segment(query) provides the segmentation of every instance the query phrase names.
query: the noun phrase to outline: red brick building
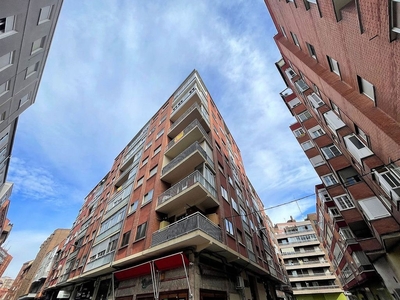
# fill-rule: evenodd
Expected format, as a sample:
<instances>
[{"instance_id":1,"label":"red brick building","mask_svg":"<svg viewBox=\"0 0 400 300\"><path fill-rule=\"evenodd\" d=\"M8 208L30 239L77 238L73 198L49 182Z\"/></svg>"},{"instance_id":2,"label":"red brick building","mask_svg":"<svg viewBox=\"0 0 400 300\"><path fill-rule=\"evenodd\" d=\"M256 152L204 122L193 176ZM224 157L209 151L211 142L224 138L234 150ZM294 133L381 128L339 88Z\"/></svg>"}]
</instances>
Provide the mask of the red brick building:
<instances>
[{"instance_id":1,"label":"red brick building","mask_svg":"<svg viewBox=\"0 0 400 300\"><path fill-rule=\"evenodd\" d=\"M87 196L65 243L56 258L47 280L47 297L53 299L59 298L104 300L110 297L121 300L134 299L238 299L277 299L276 289L280 288L285 279L270 240L263 204L246 175L239 149L197 71L193 71L147 123L137 133L125 148L117 155L110 170Z\"/></svg>"},{"instance_id":2,"label":"red brick building","mask_svg":"<svg viewBox=\"0 0 400 300\"><path fill-rule=\"evenodd\" d=\"M344 288L367 299L387 299L388 295L382 284L383 282L391 294L400 297L400 250L399 246L400 236L400 146L400 80L397 75L400 71L400 43L398 39L400 4L397 0L384 1L330 0L264 0L279 33L274 38L283 58L276 64L288 87L280 95L298 122L289 126L324 184L316 187L318 216L321 234L336 266Z\"/></svg>"}]
</instances>

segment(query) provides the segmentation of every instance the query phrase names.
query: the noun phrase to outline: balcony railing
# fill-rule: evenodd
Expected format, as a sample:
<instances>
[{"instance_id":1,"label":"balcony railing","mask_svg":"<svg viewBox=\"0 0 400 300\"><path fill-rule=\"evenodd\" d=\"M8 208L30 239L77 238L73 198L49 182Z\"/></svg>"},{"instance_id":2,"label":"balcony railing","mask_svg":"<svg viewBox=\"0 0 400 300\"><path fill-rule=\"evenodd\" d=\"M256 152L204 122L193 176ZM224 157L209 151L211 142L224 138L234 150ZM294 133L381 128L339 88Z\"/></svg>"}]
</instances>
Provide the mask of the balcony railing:
<instances>
[{"instance_id":1,"label":"balcony railing","mask_svg":"<svg viewBox=\"0 0 400 300\"><path fill-rule=\"evenodd\" d=\"M173 123L169 130L169 132L170 132L175 129L178 124L184 119L193 111L196 109L200 112L203 118L209 123L209 117L207 111L201 106L196 102L181 116Z\"/></svg>"},{"instance_id":2,"label":"balcony railing","mask_svg":"<svg viewBox=\"0 0 400 300\"><path fill-rule=\"evenodd\" d=\"M182 132L182 133L177 136L177 137L170 141L168 145L167 144L166 152L171 148L178 142L180 141L183 136L184 136L194 128L197 126L203 135L204 137L208 142L211 146L211 142L210 139L208 135L201 125L199 121L196 119L195 118Z\"/></svg>"},{"instance_id":3,"label":"balcony railing","mask_svg":"<svg viewBox=\"0 0 400 300\"><path fill-rule=\"evenodd\" d=\"M194 231L199 230L207 234L218 241L222 241L221 229L212 222L209 219L199 212L197 212L176 222L169 225L168 226L153 233L152 238L152 247L174 239L190 233Z\"/></svg>"},{"instance_id":4,"label":"balcony railing","mask_svg":"<svg viewBox=\"0 0 400 300\"><path fill-rule=\"evenodd\" d=\"M279 243L279 245L284 245L295 244L299 244L311 242L318 242L316 241L320 242L319 241L316 237L315 239L309 239L305 240L293 241L283 243Z\"/></svg>"},{"instance_id":5,"label":"balcony railing","mask_svg":"<svg viewBox=\"0 0 400 300\"><path fill-rule=\"evenodd\" d=\"M286 267L294 266L299 265L317 264L324 263L330 263L326 260L322 260L324 261L307 261L300 263L299 262L291 263L286 264Z\"/></svg>"},{"instance_id":6,"label":"balcony railing","mask_svg":"<svg viewBox=\"0 0 400 300\"><path fill-rule=\"evenodd\" d=\"M332 289L341 288L337 285L328 285L326 286L316 286L300 287L292 286L292 289L295 290L310 290L327 289Z\"/></svg>"},{"instance_id":7,"label":"balcony railing","mask_svg":"<svg viewBox=\"0 0 400 300\"><path fill-rule=\"evenodd\" d=\"M162 170L162 175L164 175L174 168L180 163L193 153L198 150L202 155L208 161L209 165L213 167L213 162L204 149L199 145L198 141L197 141L187 148L176 157L167 164Z\"/></svg>"},{"instance_id":8,"label":"balcony railing","mask_svg":"<svg viewBox=\"0 0 400 300\"><path fill-rule=\"evenodd\" d=\"M172 108L173 112L171 113L171 117L178 111L179 111L182 106L188 101L188 99L197 94L201 102L205 105L207 105L207 101L205 95L204 96L202 89L196 84L198 83L194 83L192 88L185 94L182 96L180 95L184 94L181 92L176 94L175 99L172 105L174 106Z\"/></svg>"},{"instance_id":9,"label":"balcony railing","mask_svg":"<svg viewBox=\"0 0 400 300\"><path fill-rule=\"evenodd\" d=\"M160 205L166 202L173 197L179 194L186 189L196 184L196 183L200 183L215 199L217 195L217 193L213 185L208 182L198 170L196 170L196 171L189 175L185 178L170 188L158 197L158 205Z\"/></svg>"},{"instance_id":10,"label":"balcony railing","mask_svg":"<svg viewBox=\"0 0 400 300\"><path fill-rule=\"evenodd\" d=\"M289 278L292 278L305 277L309 277L326 276L331 276L335 274L332 272L328 272L326 273L322 273L306 274L289 275L288 274Z\"/></svg>"},{"instance_id":11,"label":"balcony railing","mask_svg":"<svg viewBox=\"0 0 400 300\"><path fill-rule=\"evenodd\" d=\"M115 251L112 251L107 254L89 262L86 266L84 270L84 272L86 272L102 266L106 264L111 262L113 258Z\"/></svg>"},{"instance_id":12,"label":"balcony railing","mask_svg":"<svg viewBox=\"0 0 400 300\"><path fill-rule=\"evenodd\" d=\"M305 251L300 251L284 252L282 254L283 256L288 255L298 254L313 253L313 252L318 253L325 253L321 250L303 250Z\"/></svg>"}]
</instances>

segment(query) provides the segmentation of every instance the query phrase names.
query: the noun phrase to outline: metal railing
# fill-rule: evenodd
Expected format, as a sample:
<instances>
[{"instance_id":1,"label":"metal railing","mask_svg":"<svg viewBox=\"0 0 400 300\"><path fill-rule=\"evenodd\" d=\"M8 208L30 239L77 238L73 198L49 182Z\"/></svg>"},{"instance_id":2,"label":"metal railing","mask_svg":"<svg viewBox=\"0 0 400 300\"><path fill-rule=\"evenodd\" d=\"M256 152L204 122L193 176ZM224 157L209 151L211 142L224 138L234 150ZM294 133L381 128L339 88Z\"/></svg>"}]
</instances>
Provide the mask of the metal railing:
<instances>
[{"instance_id":1,"label":"metal railing","mask_svg":"<svg viewBox=\"0 0 400 300\"><path fill-rule=\"evenodd\" d=\"M295 290L311 290L324 289L341 288L337 285L328 285L326 286L314 286L304 287L300 287L292 286L292 289Z\"/></svg>"},{"instance_id":2,"label":"metal railing","mask_svg":"<svg viewBox=\"0 0 400 300\"><path fill-rule=\"evenodd\" d=\"M175 129L178 124L184 119L193 111L196 109L198 109L198 110L204 119L209 123L209 117L205 109L196 102L181 116L173 123L169 130L169 132L170 132Z\"/></svg>"},{"instance_id":3,"label":"metal railing","mask_svg":"<svg viewBox=\"0 0 400 300\"><path fill-rule=\"evenodd\" d=\"M198 84L194 83L192 88L185 94L181 97L182 92L178 94L173 98L175 98L172 104L172 110L171 117L178 111L179 111L183 104L187 102L189 98L191 98L196 92L201 102L207 105L207 101L205 96L202 90ZM190 84L186 85L189 86Z\"/></svg>"},{"instance_id":4,"label":"metal railing","mask_svg":"<svg viewBox=\"0 0 400 300\"><path fill-rule=\"evenodd\" d=\"M177 156L166 165L162 170L162 175L164 175L168 172L174 168L181 162L187 158L188 156L198 150L201 154L207 161L212 168L214 167L213 162L206 152L200 145L197 141L196 141Z\"/></svg>"},{"instance_id":5,"label":"metal railing","mask_svg":"<svg viewBox=\"0 0 400 300\"><path fill-rule=\"evenodd\" d=\"M182 132L182 134L178 134L179 138L177 138L177 137L170 141L166 148L166 152L182 139L183 135L184 136L194 128L197 126L202 133L204 137L208 142L211 146L211 142L210 139L208 135L200 123L197 119L194 119Z\"/></svg>"},{"instance_id":6,"label":"metal railing","mask_svg":"<svg viewBox=\"0 0 400 300\"><path fill-rule=\"evenodd\" d=\"M94 269L104 265L111 262L113 258L115 251L114 251L107 253L107 254L89 262L87 264L85 267L84 272L86 272Z\"/></svg>"},{"instance_id":7,"label":"metal railing","mask_svg":"<svg viewBox=\"0 0 400 300\"><path fill-rule=\"evenodd\" d=\"M196 184L196 183L200 183L215 199L217 197L217 193L213 185L208 182L198 170L196 170L196 171L189 175L173 186L167 190L162 194L158 197L158 205L160 205L168 201L168 200L184 191L186 189Z\"/></svg>"},{"instance_id":8,"label":"metal railing","mask_svg":"<svg viewBox=\"0 0 400 300\"><path fill-rule=\"evenodd\" d=\"M298 254L311 253L313 252L318 253L323 253L323 251L322 250L318 250L312 249L314 250L309 250L299 251L295 252L297 251L287 252L282 252L282 254L283 256L288 255Z\"/></svg>"},{"instance_id":9,"label":"metal railing","mask_svg":"<svg viewBox=\"0 0 400 300\"><path fill-rule=\"evenodd\" d=\"M330 276L335 274L332 272L328 272L326 273L322 273L306 274L289 275L288 274L289 278L308 277L312 277L325 276Z\"/></svg>"},{"instance_id":10,"label":"metal railing","mask_svg":"<svg viewBox=\"0 0 400 300\"><path fill-rule=\"evenodd\" d=\"M301 262L303 263L298 262L287 264L285 264L287 268L288 267L298 265L316 264L325 263L330 263L326 260L322 260L324 261L311 261Z\"/></svg>"},{"instance_id":11,"label":"metal railing","mask_svg":"<svg viewBox=\"0 0 400 300\"><path fill-rule=\"evenodd\" d=\"M320 241L316 238L312 239L302 240L295 241L292 241L288 242L290 241L283 243L279 243L279 245L284 245L295 244L299 244L311 242L315 242L318 241L318 242Z\"/></svg>"},{"instance_id":12,"label":"metal railing","mask_svg":"<svg viewBox=\"0 0 400 300\"><path fill-rule=\"evenodd\" d=\"M200 212L195 213L186 217L159 230L153 233L152 238L152 242L151 247L155 246L174 239L190 233L194 231L199 230L205 233L218 241L222 241L221 229Z\"/></svg>"}]
</instances>

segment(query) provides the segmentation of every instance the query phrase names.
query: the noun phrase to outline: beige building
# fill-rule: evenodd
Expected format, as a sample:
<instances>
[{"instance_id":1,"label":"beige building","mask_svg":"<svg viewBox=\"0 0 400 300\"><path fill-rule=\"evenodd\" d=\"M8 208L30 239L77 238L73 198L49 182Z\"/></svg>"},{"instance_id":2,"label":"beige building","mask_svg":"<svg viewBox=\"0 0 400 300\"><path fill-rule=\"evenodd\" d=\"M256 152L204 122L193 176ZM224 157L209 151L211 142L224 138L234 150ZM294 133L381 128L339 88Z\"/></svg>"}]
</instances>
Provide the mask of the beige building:
<instances>
[{"instance_id":1,"label":"beige building","mask_svg":"<svg viewBox=\"0 0 400 300\"><path fill-rule=\"evenodd\" d=\"M304 221L297 222L291 218L289 222L276 224L274 228L277 245L280 251L280 256L288 275L293 294L298 299L314 299L314 294L319 300L322 295L327 299L345 299L344 295L337 278L333 271L331 264L324 249L321 244L316 233L312 218L316 214L312 214L309 218Z\"/></svg>"},{"instance_id":2,"label":"beige building","mask_svg":"<svg viewBox=\"0 0 400 300\"><path fill-rule=\"evenodd\" d=\"M45 64L52 39L63 0L0 0L0 7L0 208L9 197L13 184L6 183L6 180L13 142L19 115L31 105L35 100Z\"/></svg>"},{"instance_id":3,"label":"beige building","mask_svg":"<svg viewBox=\"0 0 400 300\"><path fill-rule=\"evenodd\" d=\"M68 235L70 231L67 229L56 229L41 246L36 258L29 264L23 266L15 281L15 286L12 287L13 293L6 298L8 300L25 300L29 299L40 298L43 285L51 266L52 260L57 250L58 246Z\"/></svg>"}]
</instances>

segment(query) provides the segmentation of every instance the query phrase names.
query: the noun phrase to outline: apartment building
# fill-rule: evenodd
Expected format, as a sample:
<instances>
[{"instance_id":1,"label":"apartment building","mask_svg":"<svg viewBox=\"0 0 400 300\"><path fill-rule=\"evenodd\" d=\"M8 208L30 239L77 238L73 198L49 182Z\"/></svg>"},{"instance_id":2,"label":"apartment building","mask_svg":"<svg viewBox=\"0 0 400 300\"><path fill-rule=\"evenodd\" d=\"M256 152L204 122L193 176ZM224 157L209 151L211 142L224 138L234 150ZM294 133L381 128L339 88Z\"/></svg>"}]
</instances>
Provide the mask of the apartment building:
<instances>
[{"instance_id":1,"label":"apartment building","mask_svg":"<svg viewBox=\"0 0 400 300\"><path fill-rule=\"evenodd\" d=\"M10 277L6 276L0 278L0 300L3 300L8 292L11 288L14 281L15 280Z\"/></svg>"},{"instance_id":2,"label":"apartment building","mask_svg":"<svg viewBox=\"0 0 400 300\"><path fill-rule=\"evenodd\" d=\"M263 205L246 175L239 149L198 73L195 69L116 157L110 170L86 197L65 243L57 255L46 282L46 296L50 299L73 298L78 299L183 299L277 299L276 290L281 288L284 278L269 237Z\"/></svg>"},{"instance_id":3,"label":"apartment building","mask_svg":"<svg viewBox=\"0 0 400 300\"><path fill-rule=\"evenodd\" d=\"M10 263L13 257L2 247L0 247L0 276L2 276Z\"/></svg>"},{"instance_id":4,"label":"apartment building","mask_svg":"<svg viewBox=\"0 0 400 300\"><path fill-rule=\"evenodd\" d=\"M314 299L314 295L320 300L322 295L324 299L346 299L326 253L319 240L313 226L313 222L309 219L302 221L296 221L292 219L288 222L275 224L274 230L277 243L280 253L281 260L287 272L294 296L299 300L304 299Z\"/></svg>"},{"instance_id":5,"label":"apartment building","mask_svg":"<svg viewBox=\"0 0 400 300\"><path fill-rule=\"evenodd\" d=\"M69 233L69 229L56 229L42 244L39 251L34 260L24 264L16 278L10 292L6 295L5 299L10 300L25 300L42 298L42 292L44 288L43 286L52 265L60 244L65 240Z\"/></svg>"},{"instance_id":6,"label":"apartment building","mask_svg":"<svg viewBox=\"0 0 400 300\"><path fill-rule=\"evenodd\" d=\"M0 206L3 211L3 203L9 198L12 188L12 184L6 182L9 163L19 115L34 103L42 75L63 0L1 0L0 5Z\"/></svg>"},{"instance_id":7,"label":"apartment building","mask_svg":"<svg viewBox=\"0 0 400 300\"><path fill-rule=\"evenodd\" d=\"M328 0L264 0L278 32L274 38L283 58L275 64L288 87L280 96L298 122L289 126L323 183L316 188L318 205L319 231L334 263L343 287L351 296L366 299L389 299L394 296L399 300L400 240L400 223L399 201L400 173L399 169L400 149L400 110L398 96L400 89L398 77L400 52L398 18L399 1L395 0L385 1Z\"/></svg>"}]
</instances>

